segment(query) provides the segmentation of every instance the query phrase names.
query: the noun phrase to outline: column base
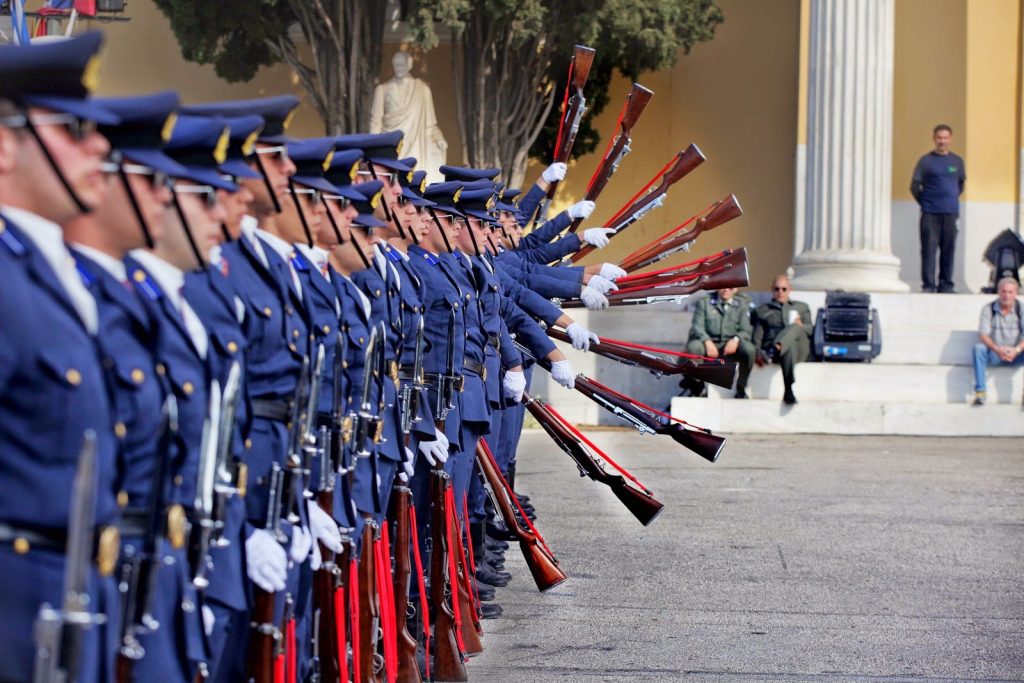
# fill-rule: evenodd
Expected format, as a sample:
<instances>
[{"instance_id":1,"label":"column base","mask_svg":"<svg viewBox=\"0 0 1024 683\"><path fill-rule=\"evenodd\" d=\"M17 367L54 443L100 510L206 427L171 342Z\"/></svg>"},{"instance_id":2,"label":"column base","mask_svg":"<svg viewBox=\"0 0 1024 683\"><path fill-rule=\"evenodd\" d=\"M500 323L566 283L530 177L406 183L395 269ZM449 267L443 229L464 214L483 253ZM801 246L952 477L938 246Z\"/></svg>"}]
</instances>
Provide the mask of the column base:
<instances>
[{"instance_id":1,"label":"column base","mask_svg":"<svg viewBox=\"0 0 1024 683\"><path fill-rule=\"evenodd\" d=\"M871 251L829 250L817 250L802 253L794 259L795 276L791 279L794 290L821 290L842 289L848 291L875 292L910 292L910 286L899 279L900 260L894 256Z\"/></svg>"}]
</instances>

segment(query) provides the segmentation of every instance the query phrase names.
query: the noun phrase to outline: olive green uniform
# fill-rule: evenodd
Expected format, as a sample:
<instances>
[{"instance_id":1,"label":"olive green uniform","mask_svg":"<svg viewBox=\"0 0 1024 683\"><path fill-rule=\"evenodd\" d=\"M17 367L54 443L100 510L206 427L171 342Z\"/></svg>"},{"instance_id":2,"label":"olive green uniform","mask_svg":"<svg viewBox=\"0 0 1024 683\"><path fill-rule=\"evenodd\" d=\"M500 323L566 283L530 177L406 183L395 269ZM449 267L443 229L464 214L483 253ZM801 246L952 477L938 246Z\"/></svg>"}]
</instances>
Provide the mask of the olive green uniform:
<instances>
[{"instance_id":1,"label":"olive green uniform","mask_svg":"<svg viewBox=\"0 0 1024 683\"><path fill-rule=\"evenodd\" d=\"M740 363L736 389L737 394L743 394L751 371L756 353L756 348L752 342L752 328L749 297L736 293L728 302L721 299L716 293L697 301L687 345L688 352L697 355L706 355L705 341L710 339L715 345L721 357L725 358L724 347L733 337L739 340L738 349L729 358Z\"/></svg>"},{"instance_id":2,"label":"olive green uniform","mask_svg":"<svg viewBox=\"0 0 1024 683\"><path fill-rule=\"evenodd\" d=\"M757 349L766 351L774 362L781 365L785 387L788 392L795 381L794 369L796 363L806 360L810 353L810 341L813 330L811 313L807 304L799 301L790 301L783 305L773 300L757 307L753 317L753 343ZM793 324L788 323L791 311L796 311L801 319Z\"/></svg>"}]
</instances>

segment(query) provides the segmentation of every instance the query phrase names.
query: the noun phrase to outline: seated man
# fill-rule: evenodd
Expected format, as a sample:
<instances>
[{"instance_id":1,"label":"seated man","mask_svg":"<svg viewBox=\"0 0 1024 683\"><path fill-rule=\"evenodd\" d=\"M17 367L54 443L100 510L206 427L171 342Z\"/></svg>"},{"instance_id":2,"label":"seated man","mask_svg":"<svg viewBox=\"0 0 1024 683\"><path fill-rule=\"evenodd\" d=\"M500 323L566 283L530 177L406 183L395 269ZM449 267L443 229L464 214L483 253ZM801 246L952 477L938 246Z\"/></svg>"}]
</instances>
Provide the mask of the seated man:
<instances>
[{"instance_id":1,"label":"seated man","mask_svg":"<svg viewBox=\"0 0 1024 683\"><path fill-rule=\"evenodd\" d=\"M806 303L790 300L791 287L789 279L784 275L778 275L773 282L772 290L773 300L757 307L753 317L753 344L758 350L756 361L759 367L773 361L782 366L785 389L783 401L789 406L798 403L791 387L795 381L794 371L795 364L808 358L810 351L810 339L813 332L813 327L810 309Z\"/></svg>"},{"instance_id":2,"label":"seated man","mask_svg":"<svg viewBox=\"0 0 1024 683\"><path fill-rule=\"evenodd\" d=\"M999 282L997 287L998 299L984 306L981 313L979 332L979 342L975 345L973 357L974 361L975 391L974 405L983 405L986 398L986 368L990 366L1016 366L1024 363L1024 320L1021 313L1021 304L1017 299L1019 292L1019 285L1013 277L1004 277Z\"/></svg>"},{"instance_id":3,"label":"seated man","mask_svg":"<svg viewBox=\"0 0 1024 683\"><path fill-rule=\"evenodd\" d=\"M756 350L751 340L752 330L750 315L750 301L745 295L737 294L738 288L725 288L714 292L709 296L699 300L695 309L687 346L688 353L715 358L723 357L739 362L739 371L736 387L735 398L742 399L747 398L746 389L747 380L753 365Z\"/></svg>"}]
</instances>

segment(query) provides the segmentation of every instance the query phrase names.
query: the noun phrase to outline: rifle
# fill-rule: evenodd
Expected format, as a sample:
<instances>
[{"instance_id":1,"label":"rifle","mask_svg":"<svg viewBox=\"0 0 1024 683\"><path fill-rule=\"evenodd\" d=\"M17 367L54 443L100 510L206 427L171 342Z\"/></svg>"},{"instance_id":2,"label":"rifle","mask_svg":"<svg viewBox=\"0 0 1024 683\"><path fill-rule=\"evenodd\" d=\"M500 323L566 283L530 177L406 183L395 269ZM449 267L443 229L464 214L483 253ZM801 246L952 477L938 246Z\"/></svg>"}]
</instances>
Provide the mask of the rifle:
<instances>
[{"instance_id":1,"label":"rifle","mask_svg":"<svg viewBox=\"0 0 1024 683\"><path fill-rule=\"evenodd\" d=\"M582 116L587 108L583 89L589 77L596 51L588 46L575 45L566 87L553 162L566 162L570 155ZM539 216L542 220L546 217L548 208L558 186L558 180L549 184L546 196L530 218L530 222L535 222Z\"/></svg>"},{"instance_id":2,"label":"rifle","mask_svg":"<svg viewBox=\"0 0 1024 683\"><path fill-rule=\"evenodd\" d=\"M224 520L226 501L233 496L245 496L247 484L247 467L245 463L239 462L231 464L233 449L235 418L241 390L241 366L237 361L232 363L223 389L217 442L218 450L215 483L214 517L218 520ZM219 534L223 529L222 523L211 539L211 544L216 547L225 547L231 544Z\"/></svg>"},{"instance_id":3,"label":"rifle","mask_svg":"<svg viewBox=\"0 0 1024 683\"><path fill-rule=\"evenodd\" d=\"M696 427L653 408L637 400L620 393L580 373L576 376L574 386L576 390L628 423L642 433L669 435L672 439L710 462L716 462L725 443L725 438L712 434L710 430ZM545 358L537 358L535 362L550 373L552 362ZM525 353L530 353L520 346Z\"/></svg>"},{"instance_id":4,"label":"rifle","mask_svg":"<svg viewBox=\"0 0 1024 683\"><path fill-rule=\"evenodd\" d=\"M635 305L669 302L681 303L685 298L698 291L716 290L725 288L746 287L749 283L748 265L745 260L740 263L701 269L688 274L690 278L689 282L675 281L653 286L638 286L621 288L606 295L610 306ZM562 302L562 308L578 308L584 304L579 299Z\"/></svg>"},{"instance_id":5,"label":"rifle","mask_svg":"<svg viewBox=\"0 0 1024 683\"><path fill-rule=\"evenodd\" d=\"M367 447L367 443L372 440L376 430L376 425L379 418L375 413L371 402L372 382L374 373L373 362L376 356L378 344L384 343L378 336L378 330L376 326L369 329L369 337L364 352L363 384L358 411L350 416L353 423L350 446L353 453L359 457L369 457L373 454Z\"/></svg>"},{"instance_id":6,"label":"rifle","mask_svg":"<svg viewBox=\"0 0 1024 683\"><path fill-rule=\"evenodd\" d=\"M247 681L254 683L275 683L274 671L276 650L282 639L282 633L274 622L275 593L264 590L258 586L253 586L254 602L250 624L249 651L247 665ZM287 542L287 537L282 531L280 525L282 487L284 482L283 469L275 461L271 466L268 482L269 491L265 529L271 532L280 543Z\"/></svg>"},{"instance_id":7,"label":"rifle","mask_svg":"<svg viewBox=\"0 0 1024 683\"><path fill-rule=\"evenodd\" d=\"M75 683L78 678L85 631L105 623L105 616L89 612L91 600L88 590L90 571L93 558L96 500L98 492L98 469L95 431L85 430L75 476L69 513L61 609L57 610L47 603L41 605L32 631L36 650L32 683Z\"/></svg>"},{"instance_id":8,"label":"rifle","mask_svg":"<svg viewBox=\"0 0 1024 683\"><path fill-rule=\"evenodd\" d=\"M398 658L399 665L397 683L418 683L422 681L416 659L417 640L408 631L408 621L409 611L412 606L410 599L410 583L412 572L410 553L410 543L409 510L412 500L412 492L408 487L396 483L392 491L390 517L394 522L394 600Z\"/></svg>"},{"instance_id":9,"label":"rifle","mask_svg":"<svg viewBox=\"0 0 1024 683\"><path fill-rule=\"evenodd\" d=\"M447 508L448 490L451 484L449 475L445 473L439 462L432 470L431 493L434 502L431 521L430 598L435 611L434 628L435 657L433 670L435 681L469 681L459 641L458 626L453 606L457 598L456 578L451 571L452 564L449 559L452 550L448 530L449 513ZM439 420L438 429L444 429L444 422Z\"/></svg>"},{"instance_id":10,"label":"rifle","mask_svg":"<svg viewBox=\"0 0 1024 683\"><path fill-rule=\"evenodd\" d=\"M214 511L217 459L219 452L217 443L220 431L221 390L219 382L215 378L210 385L208 412L203 422L197 483L193 506L196 522L192 527L189 551L189 560L192 571L192 584L202 591L209 585L208 575L209 563L208 553L211 539L215 531L223 527L223 521L215 518Z\"/></svg>"},{"instance_id":11,"label":"rifle","mask_svg":"<svg viewBox=\"0 0 1024 683\"><path fill-rule=\"evenodd\" d=\"M375 581L374 556L374 544L379 528L371 515L365 515L360 557L358 562L359 611L360 651L353 655L359 658L359 666L362 680L357 683L378 683L384 667L384 661L377 651L380 629L380 615Z\"/></svg>"},{"instance_id":12,"label":"rifle","mask_svg":"<svg viewBox=\"0 0 1024 683\"><path fill-rule=\"evenodd\" d=\"M731 195L717 202L701 216L691 218L656 240L646 245L624 258L618 265L629 272L654 264L681 250L687 252L698 236L742 215L743 211L735 195ZM692 228L686 229L695 219L696 223Z\"/></svg>"},{"instance_id":13,"label":"rifle","mask_svg":"<svg viewBox=\"0 0 1024 683\"><path fill-rule=\"evenodd\" d=\"M712 255L690 262L683 264L645 273L638 273L619 278L616 282L620 287L627 288L662 285L679 281L688 277L693 277L697 274L727 267L734 267L748 261L746 249L742 247L738 249L727 249Z\"/></svg>"},{"instance_id":14,"label":"rifle","mask_svg":"<svg viewBox=\"0 0 1024 683\"><path fill-rule=\"evenodd\" d=\"M631 366L642 366L657 376L683 374L725 388L731 388L735 382L738 366L736 362L698 356L602 337L600 342L591 342L589 350L603 357ZM550 327L546 329L548 336L567 343L571 341L568 335L560 329Z\"/></svg>"},{"instance_id":15,"label":"rifle","mask_svg":"<svg viewBox=\"0 0 1024 683\"><path fill-rule=\"evenodd\" d=\"M523 401L530 412L559 447L573 459L582 475L607 486L626 508L646 527L653 522L665 507L651 495L651 491L645 487L634 477L616 464L594 445L588 441L550 406L524 392ZM621 474L613 474L604 469L601 462L607 462L617 469ZM627 478L639 487L635 488L627 483Z\"/></svg>"},{"instance_id":16,"label":"rifle","mask_svg":"<svg viewBox=\"0 0 1024 683\"><path fill-rule=\"evenodd\" d=\"M502 476L485 439L481 438L477 444L476 459L479 469L492 491L496 509L500 512L507 528L517 537L525 560L540 592L545 592L567 580L567 576L559 567L556 559L540 535L523 512L513 491ZM516 506L529 528L523 528L512 504Z\"/></svg>"},{"instance_id":17,"label":"rifle","mask_svg":"<svg viewBox=\"0 0 1024 683\"><path fill-rule=\"evenodd\" d=\"M118 587L121 594L121 619L115 677L116 683L130 683L133 679L134 666L145 655L145 651L138 639L139 634L154 631L160 625L151 612L153 594L156 587L157 574L162 563L162 547L165 534L165 509L164 484L171 446L178 437L177 406L174 396L168 395L162 407L162 429L157 451L157 458L151 478L150 495L146 510L146 533L139 551L130 557L125 556L122 561Z\"/></svg>"},{"instance_id":18,"label":"rifle","mask_svg":"<svg viewBox=\"0 0 1024 683\"><path fill-rule=\"evenodd\" d=\"M584 199L590 201L596 201L625 156L631 152L631 133L654 93L642 85L633 82L618 121L619 133L608 145L602 159L590 180ZM569 227L569 232L575 233L583 221L583 218L575 218Z\"/></svg>"},{"instance_id":19,"label":"rifle","mask_svg":"<svg viewBox=\"0 0 1024 683\"><path fill-rule=\"evenodd\" d=\"M403 383L401 397L401 429L407 438L414 424L422 420L418 413L424 387L423 369L424 335L424 320L421 315L417 326L412 377Z\"/></svg>"},{"instance_id":20,"label":"rifle","mask_svg":"<svg viewBox=\"0 0 1024 683\"><path fill-rule=\"evenodd\" d=\"M605 226L611 229L610 238L617 235L642 218L649 212L664 203L668 189L705 161L704 155L696 145L692 144L685 150L680 152L643 188L612 219L609 225ZM581 260L594 250L593 246L585 245L572 256L571 261L575 263ZM655 182L659 184L651 189Z\"/></svg>"}]
</instances>

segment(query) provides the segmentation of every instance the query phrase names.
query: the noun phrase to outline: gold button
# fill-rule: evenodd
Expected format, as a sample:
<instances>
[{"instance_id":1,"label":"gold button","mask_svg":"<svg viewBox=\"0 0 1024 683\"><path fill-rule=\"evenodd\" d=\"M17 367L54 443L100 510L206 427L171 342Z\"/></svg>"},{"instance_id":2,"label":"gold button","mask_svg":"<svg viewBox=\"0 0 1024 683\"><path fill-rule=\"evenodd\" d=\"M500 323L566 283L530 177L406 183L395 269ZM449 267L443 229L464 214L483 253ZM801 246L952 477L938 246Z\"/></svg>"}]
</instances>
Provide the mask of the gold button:
<instances>
[{"instance_id":1,"label":"gold button","mask_svg":"<svg viewBox=\"0 0 1024 683\"><path fill-rule=\"evenodd\" d=\"M182 386L183 392L187 395L192 395L194 391L194 385L190 382L186 381Z\"/></svg>"},{"instance_id":2,"label":"gold button","mask_svg":"<svg viewBox=\"0 0 1024 683\"><path fill-rule=\"evenodd\" d=\"M252 445L252 440L247 438L244 443L246 449L251 449Z\"/></svg>"},{"instance_id":3,"label":"gold button","mask_svg":"<svg viewBox=\"0 0 1024 683\"><path fill-rule=\"evenodd\" d=\"M375 297L379 297L381 293L381 291L379 288L375 290Z\"/></svg>"},{"instance_id":4,"label":"gold button","mask_svg":"<svg viewBox=\"0 0 1024 683\"><path fill-rule=\"evenodd\" d=\"M6 226L5 222L1 217L0 220L0 234L1 234L6 230Z\"/></svg>"},{"instance_id":5,"label":"gold button","mask_svg":"<svg viewBox=\"0 0 1024 683\"><path fill-rule=\"evenodd\" d=\"M133 382L137 384L141 384L145 379L145 375L144 371L138 368L136 368L131 371L131 378Z\"/></svg>"},{"instance_id":6,"label":"gold button","mask_svg":"<svg viewBox=\"0 0 1024 683\"><path fill-rule=\"evenodd\" d=\"M471 295L467 293L465 297L467 302L471 300Z\"/></svg>"},{"instance_id":7,"label":"gold button","mask_svg":"<svg viewBox=\"0 0 1024 683\"><path fill-rule=\"evenodd\" d=\"M315 339L313 334L312 333L308 335L308 338L310 342L313 342L314 340Z\"/></svg>"},{"instance_id":8,"label":"gold button","mask_svg":"<svg viewBox=\"0 0 1024 683\"><path fill-rule=\"evenodd\" d=\"M227 350L231 353L233 354L237 352L238 348L237 342L231 341L227 343Z\"/></svg>"},{"instance_id":9,"label":"gold button","mask_svg":"<svg viewBox=\"0 0 1024 683\"><path fill-rule=\"evenodd\" d=\"M20 554L24 554L28 553L30 549L30 545L26 538L18 537L13 542L13 549L15 553Z\"/></svg>"},{"instance_id":10,"label":"gold button","mask_svg":"<svg viewBox=\"0 0 1024 683\"><path fill-rule=\"evenodd\" d=\"M300 334L299 330L297 329L293 329L293 338L298 338Z\"/></svg>"},{"instance_id":11,"label":"gold button","mask_svg":"<svg viewBox=\"0 0 1024 683\"><path fill-rule=\"evenodd\" d=\"M73 386L77 386L81 383L82 379L81 373L77 369L71 368L66 371L65 376L67 382Z\"/></svg>"},{"instance_id":12,"label":"gold button","mask_svg":"<svg viewBox=\"0 0 1024 683\"><path fill-rule=\"evenodd\" d=\"M330 326L328 325L324 325L322 329L323 329L323 333L326 335L330 333Z\"/></svg>"},{"instance_id":13,"label":"gold button","mask_svg":"<svg viewBox=\"0 0 1024 683\"><path fill-rule=\"evenodd\" d=\"M343 369L347 369L348 367L348 362L345 360L343 360L342 363L342 367Z\"/></svg>"},{"instance_id":14,"label":"gold button","mask_svg":"<svg viewBox=\"0 0 1024 683\"><path fill-rule=\"evenodd\" d=\"M180 486L183 482L183 477L180 473L173 478L173 484L176 486Z\"/></svg>"},{"instance_id":15,"label":"gold button","mask_svg":"<svg viewBox=\"0 0 1024 683\"><path fill-rule=\"evenodd\" d=\"M293 352L297 352L297 348L295 344L293 343L289 343L288 348Z\"/></svg>"},{"instance_id":16,"label":"gold button","mask_svg":"<svg viewBox=\"0 0 1024 683\"><path fill-rule=\"evenodd\" d=\"M118 492L116 500L117 500L117 505L122 509L126 508L129 502L129 496L127 492L123 490Z\"/></svg>"},{"instance_id":17,"label":"gold button","mask_svg":"<svg viewBox=\"0 0 1024 683\"><path fill-rule=\"evenodd\" d=\"M114 427L114 432L118 439L123 439L126 435L127 431L126 426L123 422L117 422Z\"/></svg>"},{"instance_id":18,"label":"gold button","mask_svg":"<svg viewBox=\"0 0 1024 683\"><path fill-rule=\"evenodd\" d=\"M158 363L156 366L156 371L158 375L163 376L166 374L166 366L162 363Z\"/></svg>"},{"instance_id":19,"label":"gold button","mask_svg":"<svg viewBox=\"0 0 1024 683\"><path fill-rule=\"evenodd\" d=\"M272 315L272 309L269 307L265 307L263 310L264 315L268 317Z\"/></svg>"},{"instance_id":20,"label":"gold button","mask_svg":"<svg viewBox=\"0 0 1024 683\"><path fill-rule=\"evenodd\" d=\"M290 315L294 314L294 312L293 308L289 305L285 307L285 310L288 315Z\"/></svg>"},{"instance_id":21,"label":"gold button","mask_svg":"<svg viewBox=\"0 0 1024 683\"><path fill-rule=\"evenodd\" d=\"M362 344L364 343L364 338L365 337L361 336L359 338L359 343Z\"/></svg>"},{"instance_id":22,"label":"gold button","mask_svg":"<svg viewBox=\"0 0 1024 683\"><path fill-rule=\"evenodd\" d=\"M458 309L459 305L458 303L455 303L453 307L457 310Z\"/></svg>"},{"instance_id":23,"label":"gold button","mask_svg":"<svg viewBox=\"0 0 1024 683\"><path fill-rule=\"evenodd\" d=\"M133 278L136 282L141 283L146 280L146 276L144 272L140 270L136 270L133 274Z\"/></svg>"}]
</instances>

